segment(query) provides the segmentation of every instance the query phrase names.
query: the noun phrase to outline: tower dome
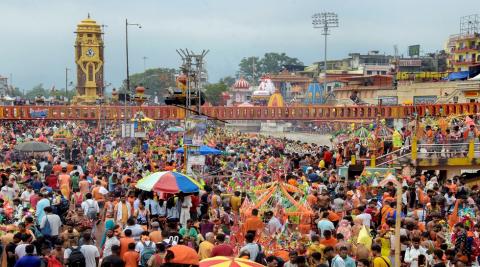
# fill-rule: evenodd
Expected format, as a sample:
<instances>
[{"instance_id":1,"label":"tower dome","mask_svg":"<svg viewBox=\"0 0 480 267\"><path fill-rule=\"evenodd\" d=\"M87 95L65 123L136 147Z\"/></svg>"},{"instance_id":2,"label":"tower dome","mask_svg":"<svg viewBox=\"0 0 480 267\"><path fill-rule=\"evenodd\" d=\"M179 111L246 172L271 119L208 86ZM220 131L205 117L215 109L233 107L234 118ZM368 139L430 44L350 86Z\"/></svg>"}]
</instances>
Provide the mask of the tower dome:
<instances>
[{"instance_id":1,"label":"tower dome","mask_svg":"<svg viewBox=\"0 0 480 267\"><path fill-rule=\"evenodd\" d=\"M250 88L250 84L242 77L241 78L237 80L233 86L233 89L240 90L248 90Z\"/></svg>"}]
</instances>

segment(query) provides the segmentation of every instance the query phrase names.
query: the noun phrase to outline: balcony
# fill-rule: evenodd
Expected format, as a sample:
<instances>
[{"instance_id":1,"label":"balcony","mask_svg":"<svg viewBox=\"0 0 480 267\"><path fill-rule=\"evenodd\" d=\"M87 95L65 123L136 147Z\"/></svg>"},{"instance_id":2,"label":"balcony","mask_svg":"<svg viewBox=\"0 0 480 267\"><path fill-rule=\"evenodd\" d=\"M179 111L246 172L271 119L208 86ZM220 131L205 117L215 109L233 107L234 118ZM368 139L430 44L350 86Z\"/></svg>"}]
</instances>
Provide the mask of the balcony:
<instances>
[{"instance_id":1,"label":"balcony","mask_svg":"<svg viewBox=\"0 0 480 267\"><path fill-rule=\"evenodd\" d=\"M474 58L473 60L454 60L450 61L452 65L473 65L477 64L478 60L477 62Z\"/></svg>"},{"instance_id":2,"label":"balcony","mask_svg":"<svg viewBox=\"0 0 480 267\"><path fill-rule=\"evenodd\" d=\"M476 45L478 46L463 47L459 47L451 50L452 53L463 53L472 52L476 52L480 51L480 46Z\"/></svg>"}]
</instances>

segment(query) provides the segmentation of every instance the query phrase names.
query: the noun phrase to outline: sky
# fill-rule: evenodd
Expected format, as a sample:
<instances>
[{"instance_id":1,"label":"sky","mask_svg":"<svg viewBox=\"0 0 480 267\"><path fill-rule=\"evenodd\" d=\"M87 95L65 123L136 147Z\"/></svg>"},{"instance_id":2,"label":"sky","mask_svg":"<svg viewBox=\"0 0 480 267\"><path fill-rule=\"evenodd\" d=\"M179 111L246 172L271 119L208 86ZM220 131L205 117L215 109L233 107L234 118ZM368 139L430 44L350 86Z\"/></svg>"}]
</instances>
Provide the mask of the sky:
<instances>
[{"instance_id":1,"label":"sky","mask_svg":"<svg viewBox=\"0 0 480 267\"><path fill-rule=\"evenodd\" d=\"M21 89L28 90L41 82L45 87L65 88L65 68L75 70L74 55L75 27L88 13L100 24L105 24L105 81L119 88L126 74L125 59L125 19L132 23L141 23L142 29L129 27L129 46L130 74L144 71L143 57L147 57L146 68L163 67L178 68L182 61L175 51L179 48L186 48L199 52L204 49L211 50L206 58L209 81L214 82L225 76L234 75L238 69L238 64L243 57L260 56L268 52L284 52L289 56L298 58L307 65L323 58L323 37L320 30L312 28L311 17L316 12L337 12L339 19L339 28L333 29L328 42L328 58L344 58L353 52L366 53L371 50L378 50L382 53L393 54L393 46L397 44L400 54L407 54L408 45L421 44L421 52L434 52L442 49L448 36L459 32L460 17L477 13L478 0L396 0L243 0L239 1L223 0L81 0L0 0L0 75L12 77L13 84ZM69 80L75 82L74 72L70 71Z\"/></svg>"}]
</instances>

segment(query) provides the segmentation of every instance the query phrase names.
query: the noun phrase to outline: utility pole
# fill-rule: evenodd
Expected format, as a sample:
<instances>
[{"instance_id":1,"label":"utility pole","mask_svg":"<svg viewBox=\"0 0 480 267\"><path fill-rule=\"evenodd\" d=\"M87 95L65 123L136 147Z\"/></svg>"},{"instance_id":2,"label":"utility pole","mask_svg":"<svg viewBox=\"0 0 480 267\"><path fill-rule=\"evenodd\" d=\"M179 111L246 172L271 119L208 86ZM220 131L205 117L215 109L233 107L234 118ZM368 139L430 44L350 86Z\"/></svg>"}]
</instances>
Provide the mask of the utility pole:
<instances>
[{"instance_id":1,"label":"utility pole","mask_svg":"<svg viewBox=\"0 0 480 267\"><path fill-rule=\"evenodd\" d=\"M312 22L313 28L318 28L322 29L322 35L324 35L324 81L323 85L325 93L327 93L327 37L329 34L329 28L336 28L339 26L338 17L337 13L329 12L323 12L321 13L317 13L312 16Z\"/></svg>"},{"instance_id":2,"label":"utility pole","mask_svg":"<svg viewBox=\"0 0 480 267\"><path fill-rule=\"evenodd\" d=\"M68 71L70 70L67 66L65 69L65 105L67 105L69 101L68 92Z\"/></svg>"},{"instance_id":3,"label":"utility pole","mask_svg":"<svg viewBox=\"0 0 480 267\"><path fill-rule=\"evenodd\" d=\"M128 26L136 26L139 28L143 27L139 24L134 24L128 23L128 19L125 19L125 39L126 59L126 86L124 92L124 131L126 134L127 120L127 95L130 90L129 65L129 60L128 39Z\"/></svg>"},{"instance_id":4,"label":"utility pole","mask_svg":"<svg viewBox=\"0 0 480 267\"><path fill-rule=\"evenodd\" d=\"M102 39L105 48L105 27L107 27L109 26L105 24L101 24L100 26L102 29L101 33L103 38ZM106 101L106 97L105 89L106 91L105 84L105 77L103 77L102 95L101 96L103 97L103 101L107 102ZM103 61L102 69L103 67L103 73L105 73L105 58Z\"/></svg>"},{"instance_id":5,"label":"utility pole","mask_svg":"<svg viewBox=\"0 0 480 267\"><path fill-rule=\"evenodd\" d=\"M143 81L145 87L146 77L146 60L149 58L145 56L143 56L142 58L143 60L144 74Z\"/></svg>"}]
</instances>

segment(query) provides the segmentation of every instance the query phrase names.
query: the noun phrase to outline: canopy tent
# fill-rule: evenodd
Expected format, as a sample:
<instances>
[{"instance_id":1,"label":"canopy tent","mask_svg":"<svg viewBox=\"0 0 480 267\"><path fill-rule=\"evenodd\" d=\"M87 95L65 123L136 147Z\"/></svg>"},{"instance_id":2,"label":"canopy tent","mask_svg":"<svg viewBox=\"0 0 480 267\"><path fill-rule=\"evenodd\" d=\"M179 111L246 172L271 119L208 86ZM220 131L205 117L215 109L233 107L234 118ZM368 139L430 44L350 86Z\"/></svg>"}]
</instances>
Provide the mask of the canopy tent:
<instances>
[{"instance_id":1,"label":"canopy tent","mask_svg":"<svg viewBox=\"0 0 480 267\"><path fill-rule=\"evenodd\" d=\"M480 81L480 74L476 75L475 77L468 79L471 81Z\"/></svg>"},{"instance_id":2,"label":"canopy tent","mask_svg":"<svg viewBox=\"0 0 480 267\"><path fill-rule=\"evenodd\" d=\"M222 154L222 151L217 149L215 149L205 145L203 145L197 150L191 150L197 152L201 155L218 155ZM184 148L182 147L177 149L174 151L177 153L183 154L184 152Z\"/></svg>"},{"instance_id":3,"label":"canopy tent","mask_svg":"<svg viewBox=\"0 0 480 267\"><path fill-rule=\"evenodd\" d=\"M468 78L469 76L469 71L462 71L458 72L453 72L449 74L447 78L449 81L460 80L464 80Z\"/></svg>"},{"instance_id":4,"label":"canopy tent","mask_svg":"<svg viewBox=\"0 0 480 267\"><path fill-rule=\"evenodd\" d=\"M52 148L47 144L42 142L32 141L28 141L30 142L25 142L18 145L14 148L18 151L25 152L47 152L51 150Z\"/></svg>"}]
</instances>

